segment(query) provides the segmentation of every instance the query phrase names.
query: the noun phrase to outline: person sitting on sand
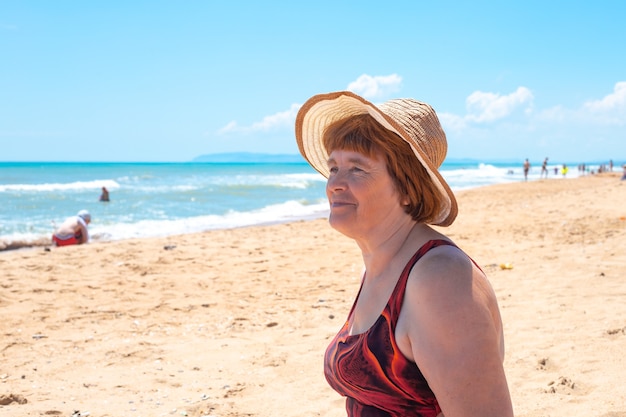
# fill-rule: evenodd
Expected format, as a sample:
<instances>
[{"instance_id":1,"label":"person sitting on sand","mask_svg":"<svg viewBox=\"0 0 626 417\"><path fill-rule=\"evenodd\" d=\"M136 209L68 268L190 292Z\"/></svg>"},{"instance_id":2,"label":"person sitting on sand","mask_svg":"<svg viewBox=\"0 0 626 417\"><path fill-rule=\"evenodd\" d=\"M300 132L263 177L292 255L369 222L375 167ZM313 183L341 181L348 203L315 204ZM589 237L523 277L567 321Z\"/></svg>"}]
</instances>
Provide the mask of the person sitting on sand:
<instances>
[{"instance_id":1,"label":"person sitting on sand","mask_svg":"<svg viewBox=\"0 0 626 417\"><path fill-rule=\"evenodd\" d=\"M88 229L87 225L91 222L91 214L86 210L81 210L74 216L67 219L57 228L52 236L53 245L58 246L64 246L87 243L89 239Z\"/></svg>"},{"instance_id":2,"label":"person sitting on sand","mask_svg":"<svg viewBox=\"0 0 626 417\"><path fill-rule=\"evenodd\" d=\"M330 207L329 223L336 230L355 241L361 250L365 268L355 300L345 322L326 350L324 361L325 376L331 387L346 398L346 409L349 417L376 416L451 416L513 417L512 404L503 366L504 352L503 326L496 296L485 274L471 258L448 237L430 225L447 226L453 223L458 211L455 197L438 170L447 152L446 136L431 105L411 99L395 99L376 106L352 92L336 92L312 97L299 110L296 120L296 138L300 152L310 165L327 178L326 192ZM349 280L350 271L344 271L339 279Z\"/></svg>"}]
</instances>

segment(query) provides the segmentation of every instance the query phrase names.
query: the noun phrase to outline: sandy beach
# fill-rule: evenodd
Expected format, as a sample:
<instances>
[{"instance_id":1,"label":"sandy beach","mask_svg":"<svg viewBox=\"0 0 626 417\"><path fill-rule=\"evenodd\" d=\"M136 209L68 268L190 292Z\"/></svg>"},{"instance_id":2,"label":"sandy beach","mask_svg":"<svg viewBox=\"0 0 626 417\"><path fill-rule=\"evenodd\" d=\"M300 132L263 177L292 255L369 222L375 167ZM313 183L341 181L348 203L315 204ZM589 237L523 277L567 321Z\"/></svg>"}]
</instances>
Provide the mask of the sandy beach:
<instances>
[{"instance_id":1,"label":"sandy beach","mask_svg":"<svg viewBox=\"0 0 626 417\"><path fill-rule=\"evenodd\" d=\"M206 416L223 417L246 416L345 416L344 400L327 386L322 369L322 355L327 344L345 319L358 287L362 264L357 246L320 220L157 238L95 243L71 247L0 252L1 287L0 298L0 416ZM458 193L459 217L445 232L487 272L497 294L503 316L507 348L505 365L516 416L626 417L626 183L616 172L573 179L553 179L484 187Z\"/></svg>"}]
</instances>

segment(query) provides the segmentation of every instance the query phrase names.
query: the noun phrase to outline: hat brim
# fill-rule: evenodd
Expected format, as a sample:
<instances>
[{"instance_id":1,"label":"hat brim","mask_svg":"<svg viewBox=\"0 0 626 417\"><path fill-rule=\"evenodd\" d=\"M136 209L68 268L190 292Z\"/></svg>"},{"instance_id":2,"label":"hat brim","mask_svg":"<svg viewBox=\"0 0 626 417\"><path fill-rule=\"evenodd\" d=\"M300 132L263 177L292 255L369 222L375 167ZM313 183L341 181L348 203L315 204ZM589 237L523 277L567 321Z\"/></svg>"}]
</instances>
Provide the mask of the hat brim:
<instances>
[{"instance_id":1,"label":"hat brim","mask_svg":"<svg viewBox=\"0 0 626 417\"><path fill-rule=\"evenodd\" d=\"M445 226L451 225L458 213L458 208L455 196L446 182L437 169L415 141L405 131L400 125L370 102L355 94L347 91L341 91L313 96L303 104L296 117L295 134L299 150L302 155L312 167L325 177L329 177L328 160L329 156L322 142L323 135L327 127L333 123L352 116L363 114L369 114L385 128L397 134L410 145L416 157L428 173L433 183L439 192L442 203L442 208L438 216L429 223L434 225Z\"/></svg>"}]
</instances>

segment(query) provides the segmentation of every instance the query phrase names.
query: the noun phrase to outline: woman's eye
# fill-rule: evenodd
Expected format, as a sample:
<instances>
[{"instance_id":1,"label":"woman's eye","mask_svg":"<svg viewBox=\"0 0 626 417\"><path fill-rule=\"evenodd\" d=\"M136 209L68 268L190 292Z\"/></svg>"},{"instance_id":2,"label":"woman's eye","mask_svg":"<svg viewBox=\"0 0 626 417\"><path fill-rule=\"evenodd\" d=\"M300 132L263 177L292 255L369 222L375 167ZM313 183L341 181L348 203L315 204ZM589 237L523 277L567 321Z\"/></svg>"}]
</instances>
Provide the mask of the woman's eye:
<instances>
[{"instance_id":1,"label":"woman's eye","mask_svg":"<svg viewBox=\"0 0 626 417\"><path fill-rule=\"evenodd\" d=\"M329 167L329 172L332 173L336 173L338 170L338 168L336 167Z\"/></svg>"}]
</instances>

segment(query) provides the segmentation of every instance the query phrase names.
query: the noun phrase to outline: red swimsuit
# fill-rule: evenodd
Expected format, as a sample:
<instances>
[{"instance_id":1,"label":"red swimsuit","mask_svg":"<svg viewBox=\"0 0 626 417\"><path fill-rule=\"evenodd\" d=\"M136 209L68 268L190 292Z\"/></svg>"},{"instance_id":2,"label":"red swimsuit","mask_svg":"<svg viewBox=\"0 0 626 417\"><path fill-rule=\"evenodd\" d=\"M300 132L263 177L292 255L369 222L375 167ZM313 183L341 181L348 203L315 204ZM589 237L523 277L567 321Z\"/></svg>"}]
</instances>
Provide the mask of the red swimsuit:
<instances>
[{"instance_id":1,"label":"red swimsuit","mask_svg":"<svg viewBox=\"0 0 626 417\"><path fill-rule=\"evenodd\" d=\"M395 329L402 305L409 273L417 261L432 248L444 245L453 245L450 241L440 240L432 240L423 245L406 265L386 306L378 319L371 328L364 333L352 336L348 335L348 320L327 348L325 356L325 376L331 387L346 398L346 409L349 417L436 417L441 410L433 392L416 364L405 357L400 351L395 340ZM350 313L355 309L356 299Z\"/></svg>"}]
</instances>

